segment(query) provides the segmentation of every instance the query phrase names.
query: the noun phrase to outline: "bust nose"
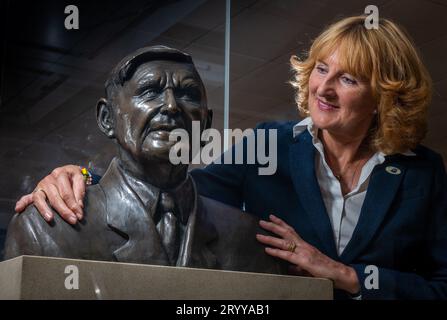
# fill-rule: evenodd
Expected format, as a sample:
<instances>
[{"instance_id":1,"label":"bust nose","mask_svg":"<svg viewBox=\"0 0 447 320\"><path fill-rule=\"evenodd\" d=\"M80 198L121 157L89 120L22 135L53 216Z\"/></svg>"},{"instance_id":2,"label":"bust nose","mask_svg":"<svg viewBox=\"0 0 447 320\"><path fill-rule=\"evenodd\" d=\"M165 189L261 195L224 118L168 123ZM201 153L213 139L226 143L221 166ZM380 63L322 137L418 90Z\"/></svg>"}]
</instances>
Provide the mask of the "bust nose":
<instances>
[{"instance_id":1,"label":"bust nose","mask_svg":"<svg viewBox=\"0 0 447 320\"><path fill-rule=\"evenodd\" d=\"M166 88L164 92L164 97L163 101L164 103L160 111L163 114L174 114L180 111L180 110L178 106L174 92L172 88Z\"/></svg>"}]
</instances>

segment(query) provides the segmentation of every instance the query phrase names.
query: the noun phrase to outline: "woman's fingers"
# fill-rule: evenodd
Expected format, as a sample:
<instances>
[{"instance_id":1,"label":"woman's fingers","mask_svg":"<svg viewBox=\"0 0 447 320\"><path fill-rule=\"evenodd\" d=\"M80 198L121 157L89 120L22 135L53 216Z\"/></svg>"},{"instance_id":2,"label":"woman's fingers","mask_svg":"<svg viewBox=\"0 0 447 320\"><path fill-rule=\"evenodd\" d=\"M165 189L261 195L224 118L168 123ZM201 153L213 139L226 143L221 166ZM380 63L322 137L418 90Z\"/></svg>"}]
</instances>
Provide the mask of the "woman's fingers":
<instances>
[{"instance_id":1,"label":"woman's fingers","mask_svg":"<svg viewBox=\"0 0 447 320\"><path fill-rule=\"evenodd\" d=\"M292 241L282 239L265 235L259 234L256 235L257 240L266 245L267 245L292 252L294 252L296 247L296 244Z\"/></svg>"},{"instance_id":2,"label":"woman's fingers","mask_svg":"<svg viewBox=\"0 0 447 320\"><path fill-rule=\"evenodd\" d=\"M84 175L83 175L80 167L75 165L68 165L61 168L62 173L64 173L69 176L72 183L71 187L77 204L82 208L83 208L83 199L85 195L86 186L85 181Z\"/></svg>"},{"instance_id":3,"label":"woman's fingers","mask_svg":"<svg viewBox=\"0 0 447 320\"><path fill-rule=\"evenodd\" d=\"M32 202L38 211L48 223L49 222L54 218L51 208L48 205L46 192L41 188L37 188L32 194Z\"/></svg>"},{"instance_id":4,"label":"woman's fingers","mask_svg":"<svg viewBox=\"0 0 447 320\"><path fill-rule=\"evenodd\" d=\"M57 176L56 183L57 189L60 197L64 202L65 206L70 209L71 213L75 215L81 221L83 213L78 201L75 196L72 185L71 180L69 176L66 172L62 172ZM59 199L50 199L56 201ZM60 208L63 204L59 204Z\"/></svg>"},{"instance_id":5,"label":"woman's fingers","mask_svg":"<svg viewBox=\"0 0 447 320\"><path fill-rule=\"evenodd\" d=\"M81 209L85 206L83 204L84 195L85 197L86 186L84 178L84 177L79 169L78 171L74 172L72 178L73 186L73 190L75 198Z\"/></svg>"},{"instance_id":6,"label":"woman's fingers","mask_svg":"<svg viewBox=\"0 0 447 320\"><path fill-rule=\"evenodd\" d=\"M317 276L332 279L338 279L340 267L340 263L336 262L325 255L318 250L301 239L295 232L291 232L284 224L280 225L281 221L273 217L272 222L261 221L260 223L263 228L279 235L280 238L272 236L257 234L257 240L266 245L265 252L272 256L286 261L292 264L292 273L305 276ZM337 287L342 287L338 283Z\"/></svg>"},{"instance_id":7,"label":"woman's fingers","mask_svg":"<svg viewBox=\"0 0 447 320\"><path fill-rule=\"evenodd\" d=\"M48 187L48 191L45 190L46 194L47 193L48 199L51 205L58 213L63 219L71 224L76 224L77 222L77 218L74 212L68 208L65 202L59 194L59 192L58 188L54 185L51 185Z\"/></svg>"},{"instance_id":8,"label":"woman's fingers","mask_svg":"<svg viewBox=\"0 0 447 320\"><path fill-rule=\"evenodd\" d=\"M16 213L20 213L24 211L28 205L29 205L33 203L33 194L31 193L21 197L17 202L15 207L15 211Z\"/></svg>"},{"instance_id":9,"label":"woman's fingers","mask_svg":"<svg viewBox=\"0 0 447 320\"><path fill-rule=\"evenodd\" d=\"M266 245L271 246L265 248L266 253L275 257L285 260L298 266L299 262L296 257L295 252L297 246L295 242L291 240L287 240L275 237L259 234L256 235L257 240Z\"/></svg>"},{"instance_id":10,"label":"woman's fingers","mask_svg":"<svg viewBox=\"0 0 447 320\"><path fill-rule=\"evenodd\" d=\"M289 231L294 237L298 238L298 240L302 240L301 238L296 232L293 227L292 227L285 222L281 219L270 213L269 218L272 222L281 226Z\"/></svg>"},{"instance_id":11,"label":"woman's fingers","mask_svg":"<svg viewBox=\"0 0 447 320\"><path fill-rule=\"evenodd\" d=\"M76 223L78 219L82 219L83 215L83 199L85 195L85 183L80 167L73 165L69 165L52 170L51 174L40 181L33 193L24 196L20 198L15 207L15 211L19 213L25 210L27 206L34 204L36 208L46 221L51 221L53 218L53 212L46 201L48 201L51 205L59 214L63 219L72 224Z\"/></svg>"},{"instance_id":12,"label":"woman's fingers","mask_svg":"<svg viewBox=\"0 0 447 320\"><path fill-rule=\"evenodd\" d=\"M265 220L260 220L259 223L261 227L283 238L285 238L291 235L289 230L283 227L272 222L264 221Z\"/></svg>"},{"instance_id":13,"label":"woman's fingers","mask_svg":"<svg viewBox=\"0 0 447 320\"><path fill-rule=\"evenodd\" d=\"M297 255L292 252L280 249L267 247L266 246L265 251L266 253L274 257L276 257L289 262L296 265L300 266L299 261L297 261Z\"/></svg>"},{"instance_id":14,"label":"woman's fingers","mask_svg":"<svg viewBox=\"0 0 447 320\"><path fill-rule=\"evenodd\" d=\"M260 220L259 224L263 228L281 237L281 238L293 240L297 245L302 243L303 241L299 235L295 232L293 228L286 224L281 220L281 222L285 224L281 225L279 223Z\"/></svg>"}]
</instances>

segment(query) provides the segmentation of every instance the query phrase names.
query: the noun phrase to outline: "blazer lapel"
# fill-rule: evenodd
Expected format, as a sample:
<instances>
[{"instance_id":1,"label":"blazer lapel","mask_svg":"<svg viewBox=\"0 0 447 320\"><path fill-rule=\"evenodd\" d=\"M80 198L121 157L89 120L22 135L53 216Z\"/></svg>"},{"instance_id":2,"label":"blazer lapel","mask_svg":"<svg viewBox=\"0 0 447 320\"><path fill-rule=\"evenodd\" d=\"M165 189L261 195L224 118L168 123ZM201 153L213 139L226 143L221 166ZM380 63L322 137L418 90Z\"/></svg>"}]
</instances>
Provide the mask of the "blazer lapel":
<instances>
[{"instance_id":1,"label":"blazer lapel","mask_svg":"<svg viewBox=\"0 0 447 320\"><path fill-rule=\"evenodd\" d=\"M128 241L113 252L116 259L121 262L130 262L165 265L169 265L169 261L150 213L143 205L140 199L130 187L118 168L118 160L114 159L100 183L106 197L106 206L107 222L110 227L119 233L124 234L128 236ZM154 202L149 210L154 211L157 201ZM155 198L158 199L158 194Z\"/></svg>"},{"instance_id":2,"label":"blazer lapel","mask_svg":"<svg viewBox=\"0 0 447 320\"><path fill-rule=\"evenodd\" d=\"M405 172L405 167L401 162L393 161L397 156L387 157L384 163L375 167L371 174L366 196L363 204L358 222L351 239L340 257L344 263L349 263L353 261L370 242L378 228L379 228L389 209L398 190Z\"/></svg>"},{"instance_id":3,"label":"blazer lapel","mask_svg":"<svg viewBox=\"0 0 447 320\"><path fill-rule=\"evenodd\" d=\"M330 222L322 197L320 189L315 173L315 148L312 143L312 135L306 130L295 138L295 142L290 145L289 155L291 175L296 192L299 198L300 202L309 218L322 245L326 249L324 253L333 258L338 257L333 236L333 231Z\"/></svg>"}]
</instances>

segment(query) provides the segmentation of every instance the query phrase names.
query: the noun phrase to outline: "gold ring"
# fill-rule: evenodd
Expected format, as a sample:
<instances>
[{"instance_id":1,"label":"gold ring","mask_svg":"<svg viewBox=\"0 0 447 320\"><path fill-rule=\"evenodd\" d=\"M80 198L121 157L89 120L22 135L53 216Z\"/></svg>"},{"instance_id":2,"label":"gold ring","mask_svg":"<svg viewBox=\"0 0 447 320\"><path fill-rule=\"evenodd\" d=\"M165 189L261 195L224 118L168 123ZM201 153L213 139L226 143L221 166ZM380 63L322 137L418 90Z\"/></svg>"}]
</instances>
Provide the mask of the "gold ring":
<instances>
[{"instance_id":1,"label":"gold ring","mask_svg":"<svg viewBox=\"0 0 447 320\"><path fill-rule=\"evenodd\" d=\"M289 251L293 253L294 253L295 250L297 245L296 244L295 242L289 242L288 244L287 251Z\"/></svg>"}]
</instances>

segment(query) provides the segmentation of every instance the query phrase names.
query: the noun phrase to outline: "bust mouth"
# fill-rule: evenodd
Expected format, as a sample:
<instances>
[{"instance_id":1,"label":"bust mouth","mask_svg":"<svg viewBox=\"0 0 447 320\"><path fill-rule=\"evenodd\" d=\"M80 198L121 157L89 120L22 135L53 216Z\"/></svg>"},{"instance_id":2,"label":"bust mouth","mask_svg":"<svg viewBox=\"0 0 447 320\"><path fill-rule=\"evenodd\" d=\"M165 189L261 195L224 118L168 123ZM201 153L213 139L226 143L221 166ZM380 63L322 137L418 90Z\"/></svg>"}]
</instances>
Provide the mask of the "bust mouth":
<instances>
[{"instance_id":1,"label":"bust mouth","mask_svg":"<svg viewBox=\"0 0 447 320\"><path fill-rule=\"evenodd\" d=\"M150 132L159 131L172 131L172 130L180 128L180 126L174 123L157 123L152 125L151 125L149 129L149 134Z\"/></svg>"},{"instance_id":2,"label":"bust mouth","mask_svg":"<svg viewBox=\"0 0 447 320\"><path fill-rule=\"evenodd\" d=\"M148 123L143 133L143 139L145 139L150 136L151 139L156 140L169 140L169 137L172 131L176 129L184 129L184 126L180 125L178 122L174 121L166 121L162 122L156 122Z\"/></svg>"}]
</instances>

